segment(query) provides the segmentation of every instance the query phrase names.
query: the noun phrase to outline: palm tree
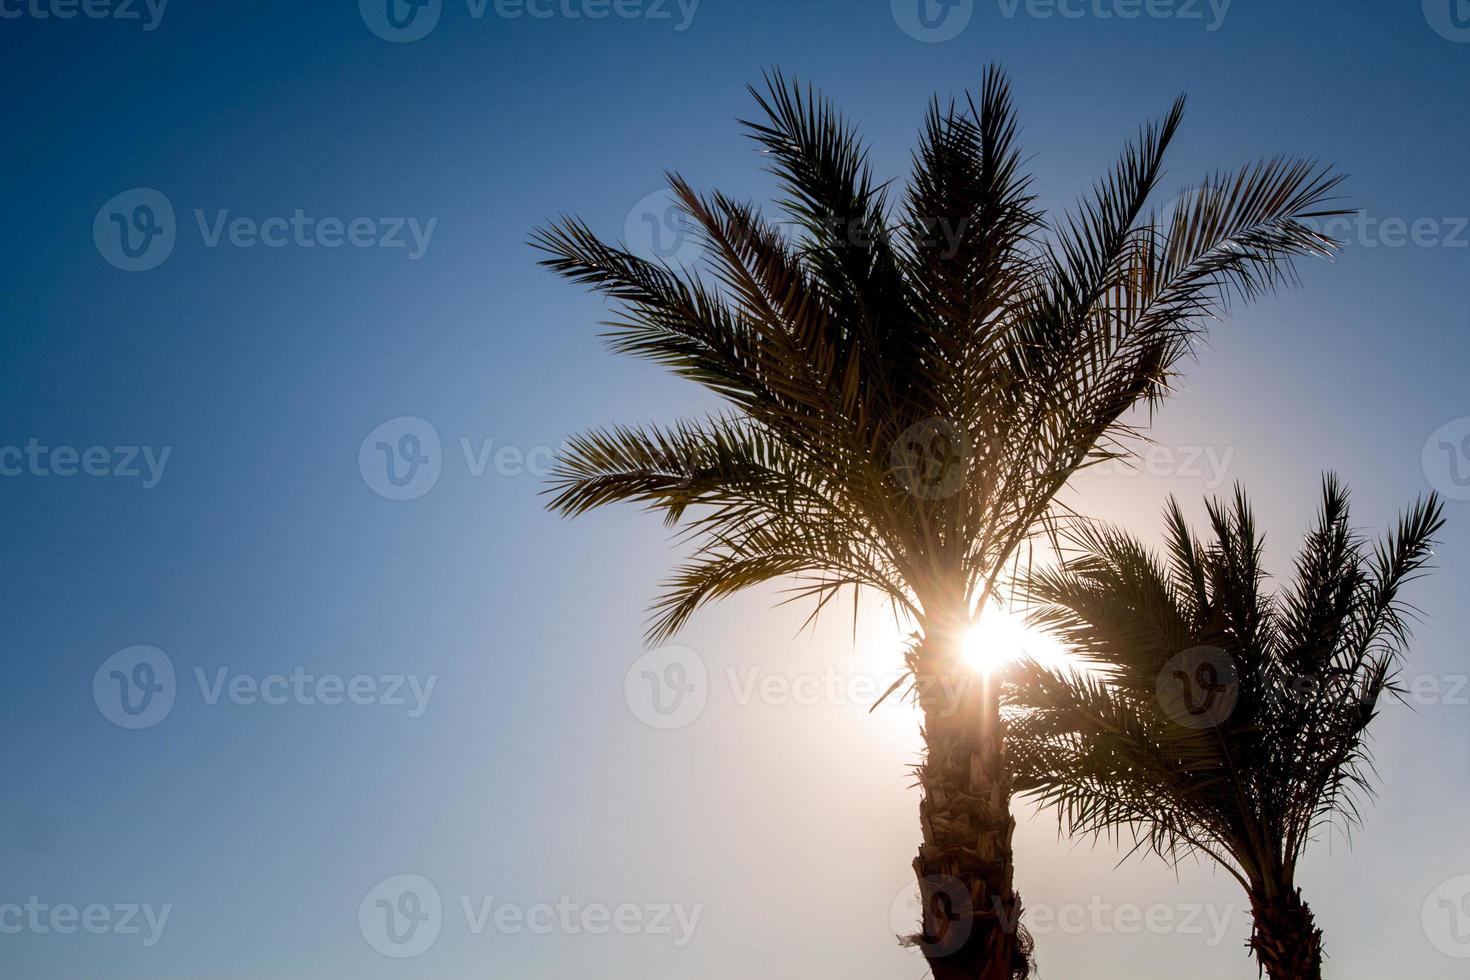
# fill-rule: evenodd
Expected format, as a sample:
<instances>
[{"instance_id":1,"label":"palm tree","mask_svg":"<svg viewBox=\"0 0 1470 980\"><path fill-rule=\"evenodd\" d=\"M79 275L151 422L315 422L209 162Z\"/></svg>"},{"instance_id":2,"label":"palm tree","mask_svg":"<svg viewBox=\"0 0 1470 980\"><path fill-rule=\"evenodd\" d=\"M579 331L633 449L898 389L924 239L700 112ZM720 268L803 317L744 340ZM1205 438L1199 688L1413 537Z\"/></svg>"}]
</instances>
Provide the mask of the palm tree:
<instances>
[{"instance_id":1,"label":"palm tree","mask_svg":"<svg viewBox=\"0 0 1470 980\"><path fill-rule=\"evenodd\" d=\"M1032 618L1070 644L1095 672L1052 671L1030 662L1017 667L1012 698L1026 713L1011 723L1018 789L1054 807L1072 833L1131 834L1137 847L1176 861L1189 854L1204 855L1227 870L1249 893L1254 921L1251 948L1271 980L1316 980L1321 976L1322 935L1294 880L1297 863L1307 843L1334 822L1352 824L1371 774L1366 732L1384 695L1399 693L1393 678L1409 635L1410 608L1400 604L1400 589L1424 570L1442 522L1439 499L1420 500L1372 549L1349 525L1348 493L1331 475L1324 480L1320 516L1297 557L1295 582L1274 596L1262 593L1261 540L1247 499L1238 489L1232 503L1211 502L1208 546L1192 535L1176 502L1166 512L1166 560L1116 529L1089 527L1071 535L1081 552L1060 567L1032 575L1025 592L1042 605Z\"/></svg>"},{"instance_id":2,"label":"palm tree","mask_svg":"<svg viewBox=\"0 0 1470 980\"><path fill-rule=\"evenodd\" d=\"M704 271L651 262L599 239L584 222L566 217L534 235L545 265L617 303L609 334L613 350L657 362L719 395L723 411L668 427L618 427L585 433L570 442L552 476L550 508L568 516L616 501L636 501L660 512L696 546L654 607L649 642L668 638L704 603L773 579L794 578L793 593L821 609L846 587L876 589L913 622L916 638L905 659L924 715L925 760L918 766L923 842L914 865L926 906L918 943L940 978L1026 976L1030 950L1012 883L1010 780L994 691L964 681L959 642L991 598L1003 570L1053 514L1053 498L1080 466L1122 451L1128 410L1160 399L1202 325L1231 296L1250 298L1291 278L1294 257L1332 252L1336 243L1302 223L1320 210L1340 178L1310 161L1275 159L1211 177L1162 216L1146 210L1184 109L1179 99L1161 122L1146 126L1075 214L1049 229L1023 172L1008 81L991 68L976 99L927 110L906 191L898 202L873 177L857 133L818 95L775 72L754 95L763 118L744 124L781 183L784 227L720 193L702 195L671 174L672 194L704 245Z\"/></svg>"}]
</instances>

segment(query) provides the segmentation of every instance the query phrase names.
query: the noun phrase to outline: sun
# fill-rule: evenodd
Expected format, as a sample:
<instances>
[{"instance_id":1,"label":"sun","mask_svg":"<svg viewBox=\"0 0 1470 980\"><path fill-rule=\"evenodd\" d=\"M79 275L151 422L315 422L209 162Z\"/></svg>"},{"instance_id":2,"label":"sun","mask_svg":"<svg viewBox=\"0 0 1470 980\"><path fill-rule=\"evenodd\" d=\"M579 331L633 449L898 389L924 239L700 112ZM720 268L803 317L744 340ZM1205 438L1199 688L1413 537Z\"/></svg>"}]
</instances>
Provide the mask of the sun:
<instances>
[{"instance_id":1,"label":"sun","mask_svg":"<svg viewBox=\"0 0 1470 980\"><path fill-rule=\"evenodd\" d=\"M1049 669L1071 665L1072 659L1064 646L1052 636L1028 626L1023 615L992 605L986 608L976 624L964 636L962 652L965 661L974 669L988 675L1025 655Z\"/></svg>"}]
</instances>

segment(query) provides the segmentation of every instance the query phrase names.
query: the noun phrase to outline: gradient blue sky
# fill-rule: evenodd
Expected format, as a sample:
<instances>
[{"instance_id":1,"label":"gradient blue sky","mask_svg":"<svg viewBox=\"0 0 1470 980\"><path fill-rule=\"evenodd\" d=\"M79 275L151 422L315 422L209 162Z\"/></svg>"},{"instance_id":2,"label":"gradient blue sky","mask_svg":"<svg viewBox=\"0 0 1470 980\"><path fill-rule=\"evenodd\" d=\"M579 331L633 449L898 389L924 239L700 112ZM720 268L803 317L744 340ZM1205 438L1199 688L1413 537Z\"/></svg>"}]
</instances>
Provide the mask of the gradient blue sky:
<instances>
[{"instance_id":1,"label":"gradient blue sky","mask_svg":"<svg viewBox=\"0 0 1470 980\"><path fill-rule=\"evenodd\" d=\"M1212 170L1278 151L1318 155L1350 171L1352 202L1375 220L1426 221L1417 244L1365 225L1338 262L1305 267L1303 288L1243 312L1218 332L1153 432L1172 457L1148 475L1089 475L1068 501L1151 533L1168 492L1197 501L1219 481L1183 461L1208 446L1254 494L1280 571L1314 508L1318 472L1333 467L1355 488L1359 522L1377 528L1435 481L1456 490L1447 459L1426 473L1420 453L1439 426L1467 414L1470 51L1446 0L1234 0L1223 17L1122 18L1034 16L1051 8L978 0L958 37L930 44L902 32L887 0L701 1L688 22L671 1L668 18L473 17L463 0L446 0L436 29L413 43L389 43L370 32L355 2L169 3L154 30L135 20L37 18L35 6L0 0L7 129L0 265L0 445L172 447L162 480L21 473L0 478L5 684L0 685L0 902L172 905L156 946L131 935L0 934L0 974L29 978L295 978L920 976L921 961L893 944L890 907L904 892L918 828L906 769L919 745L911 710L857 702L740 705L726 668L788 678L838 670L877 676L897 664L898 640L880 608L865 609L856 647L840 617L798 636L802 613L751 594L699 617L683 637L714 679L704 714L679 731L651 730L624 703L624 674L639 656L643 609L673 554L654 520L621 510L566 524L541 512L537 477L511 462L474 476L459 441L530 454L589 424L674 418L710 404L687 385L606 353L594 337L602 303L536 269L526 233L560 211L577 212L608 237L636 227L665 167L744 197L771 187L733 120L752 111L744 86L773 64L812 79L862 124L880 174L902 175L926 98L970 88L990 60L1010 68L1043 202L1067 206L1138 127L1187 90L1191 109L1171 162L1171 190ZM1378 748L1384 793L1352 841L1322 841L1301 876L1326 932L1334 977L1465 977L1470 946L1422 916L1432 891L1470 869L1470 718L1469 657L1470 504L1453 501L1438 573L1414 592L1428 614L1409 669L1459 696L1385 714ZM1018 835L1018 884L1030 905L1240 906L1234 883L1204 868L1118 862L1115 849L1061 842L1044 814ZM1192 933L1056 928L1038 938L1043 977L1253 976L1239 911L1220 943ZM664 936L472 933L458 898L703 908L691 943ZM427 249L207 247L192 213L437 220ZM427 711L384 705L207 704L193 677L231 672L438 676ZM431 879L446 903L440 940L414 960L379 956L358 929L358 904L381 879L407 872ZM93 674L112 653L142 643L165 651L179 676L173 712L144 731L114 726L93 702ZM443 443L439 482L418 500L385 500L359 474L358 449L371 429L401 415L428 419ZM174 252L151 272L115 269L93 244L93 220L112 197L137 186L159 190L178 215Z\"/></svg>"}]
</instances>

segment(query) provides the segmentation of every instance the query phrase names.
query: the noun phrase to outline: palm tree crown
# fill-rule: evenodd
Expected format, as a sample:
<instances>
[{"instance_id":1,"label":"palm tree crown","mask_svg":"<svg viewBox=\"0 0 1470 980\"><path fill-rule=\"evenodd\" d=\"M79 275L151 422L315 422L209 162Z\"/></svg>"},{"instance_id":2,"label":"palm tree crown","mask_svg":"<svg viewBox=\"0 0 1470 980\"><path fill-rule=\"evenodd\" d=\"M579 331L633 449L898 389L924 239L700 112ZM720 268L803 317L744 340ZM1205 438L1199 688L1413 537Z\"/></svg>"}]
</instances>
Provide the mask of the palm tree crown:
<instances>
[{"instance_id":1,"label":"palm tree crown","mask_svg":"<svg viewBox=\"0 0 1470 980\"><path fill-rule=\"evenodd\" d=\"M918 639L906 659L918 683L958 673L958 634L983 609L1006 565L1049 518L1057 492L1080 466L1120 451L1129 409L1160 399L1203 324L1232 296L1250 298L1290 278L1295 257L1332 252L1336 243L1302 223L1322 210L1339 178L1308 160L1274 159L1208 178L1163 214L1148 209L1184 109L1181 98L1159 123L1147 125L1071 216L1048 224L1023 169L1009 84L992 68L977 98L926 112L906 189L898 197L874 177L856 131L819 96L775 72L755 95L761 118L745 125L781 183L780 224L720 193L702 194L671 174L674 198L705 246L701 268L672 268L606 243L577 219L565 218L535 235L551 270L606 294L619 308L608 335L615 350L660 363L722 397L723 412L674 425L599 429L574 438L552 474L551 508L569 516L615 501L643 502L684 531L696 550L676 571L655 608L648 637L665 639L706 602L773 579L796 577L795 593L821 609L846 587L877 589L914 620ZM925 705L924 846L915 865L921 879L958 879L960 901L926 909L925 938L941 927L949 941L924 945L937 977L1025 975L1026 943L1014 926L1019 907L1011 889L1009 783L991 694L944 719Z\"/></svg>"},{"instance_id":2,"label":"palm tree crown","mask_svg":"<svg viewBox=\"0 0 1470 980\"><path fill-rule=\"evenodd\" d=\"M1366 735L1383 695L1395 693L1394 674L1408 636L1410 609L1400 602L1400 589L1424 570L1443 519L1437 497L1419 501L1383 541L1371 546L1349 524L1348 493L1331 475L1324 480L1320 513L1297 558L1295 582L1273 596L1262 591L1261 539L1244 493L1209 506L1209 544L1196 539L1174 501L1166 512L1167 555L1162 559L1125 532L1089 525L1070 535L1080 552L1060 567L1033 574L1025 590L1039 605L1033 621L1055 631L1095 671L1077 674L1026 663L1015 674L1010 700L1026 712L1010 724L1018 790L1055 807L1072 833L1134 832L1139 845L1175 860L1191 851L1218 862L1250 892L1257 921L1253 947L1273 978L1320 976L1320 936L1294 885L1295 866L1309 839L1334 819L1352 823L1370 771Z\"/></svg>"},{"instance_id":3,"label":"palm tree crown","mask_svg":"<svg viewBox=\"0 0 1470 980\"><path fill-rule=\"evenodd\" d=\"M846 585L874 587L920 619L972 609L1077 467L1125 431L1118 421L1131 406L1158 398L1198 329L1232 290L1249 297L1290 275L1293 256L1331 251L1336 243L1306 226L1339 180L1308 161L1274 160L1208 179L1165 216L1145 211L1184 108L1180 99L1161 123L1147 126L1075 215L1050 236L1021 167L1009 85L994 69L966 109L929 107L906 194L896 208L871 174L856 134L818 97L775 74L756 98L765 120L745 124L783 183L781 211L799 234L793 242L751 205L697 192L671 175L678 205L701 235L714 279L643 259L600 240L582 222L567 218L535 236L552 270L605 292L623 308L610 333L613 349L658 362L724 396L729 412L676 426L600 429L575 438L553 476L552 508L571 515L620 499L648 503L691 532L700 550L670 583L649 630L652 640L672 634L701 603L776 577L811 573L819 601Z\"/></svg>"}]
</instances>

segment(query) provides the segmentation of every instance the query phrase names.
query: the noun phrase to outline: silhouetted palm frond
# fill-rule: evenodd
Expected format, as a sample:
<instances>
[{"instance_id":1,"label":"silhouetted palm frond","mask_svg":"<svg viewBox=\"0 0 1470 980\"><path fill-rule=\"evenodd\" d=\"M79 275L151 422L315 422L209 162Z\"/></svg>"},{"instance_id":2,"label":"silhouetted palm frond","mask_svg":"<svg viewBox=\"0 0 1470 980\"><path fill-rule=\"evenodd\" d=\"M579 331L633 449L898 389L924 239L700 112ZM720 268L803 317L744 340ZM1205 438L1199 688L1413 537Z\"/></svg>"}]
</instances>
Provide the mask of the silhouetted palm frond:
<instances>
[{"instance_id":1,"label":"silhouetted palm frond","mask_svg":"<svg viewBox=\"0 0 1470 980\"><path fill-rule=\"evenodd\" d=\"M1069 643L1091 671L1078 676L1024 664L1008 693L1015 710L1010 746L1020 790L1057 809L1063 824L1074 833L1131 834L1138 843L1172 860L1196 850L1210 855L1255 894L1290 890L1298 857L1325 821L1353 822L1371 773L1366 730L1391 682L1409 636L1410 612L1400 599L1401 589L1425 569L1442 522L1442 503L1433 495L1416 503L1383 541L1372 546L1351 528L1347 490L1330 474L1323 481L1320 513L1296 560L1296 580L1273 596L1262 591L1261 538L1244 493L1209 505L1211 532L1206 543L1194 538L1173 501L1166 514L1167 558L1161 559L1130 536L1110 528L1089 527L1072 535L1079 554L1029 579L1025 592L1041 606L1033 619Z\"/></svg>"},{"instance_id":2,"label":"silhouetted palm frond","mask_svg":"<svg viewBox=\"0 0 1470 980\"><path fill-rule=\"evenodd\" d=\"M1146 127L1076 213L1050 234L1022 167L1009 84L994 68L964 105L929 106L903 200L893 205L854 128L810 88L772 72L754 93L762 118L745 124L781 183L780 223L720 194L701 195L673 174L674 199L704 244L703 270L671 269L599 240L582 222L566 218L534 236L550 269L605 293L620 309L608 335L615 350L664 364L725 398L731 415L666 431L614 429L576 439L552 476L552 508L571 515L618 499L649 503L695 538L699 552L669 585L649 630L654 640L672 633L700 603L772 577L801 573L882 590L925 625L964 621L981 609L1007 563L1052 513L1054 496L1079 467L1118 452L1132 431L1120 420L1131 407L1163 396L1175 365L1232 293L1248 298L1289 280L1295 256L1333 252L1336 243L1302 224L1322 211L1339 179L1308 161L1270 161L1209 178L1167 217L1147 210L1184 108L1181 98L1161 122Z\"/></svg>"}]
</instances>

